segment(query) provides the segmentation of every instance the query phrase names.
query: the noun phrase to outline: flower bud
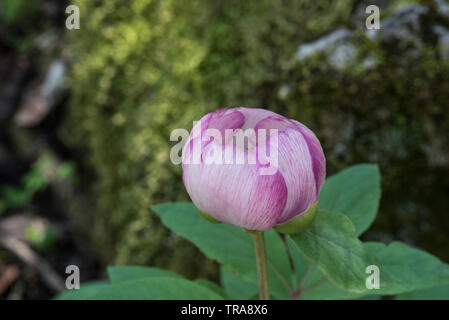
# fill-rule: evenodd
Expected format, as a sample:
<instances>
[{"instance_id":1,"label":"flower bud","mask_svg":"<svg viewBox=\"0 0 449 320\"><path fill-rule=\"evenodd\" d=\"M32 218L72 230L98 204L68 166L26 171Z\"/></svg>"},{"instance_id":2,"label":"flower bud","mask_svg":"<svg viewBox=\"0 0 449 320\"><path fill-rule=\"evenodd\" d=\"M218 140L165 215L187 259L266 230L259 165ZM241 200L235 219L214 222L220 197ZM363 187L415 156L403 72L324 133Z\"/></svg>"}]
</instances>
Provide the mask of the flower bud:
<instances>
[{"instance_id":1,"label":"flower bud","mask_svg":"<svg viewBox=\"0 0 449 320\"><path fill-rule=\"evenodd\" d=\"M291 233L313 219L319 194L325 178L325 157L319 141L310 129L298 122L264 109L241 108L221 109L206 115L196 123L183 150L183 178L184 184L193 202L203 214L220 222L238 226L248 230L267 230L275 226L281 232ZM303 222L299 221L304 216Z\"/></svg>"}]
</instances>

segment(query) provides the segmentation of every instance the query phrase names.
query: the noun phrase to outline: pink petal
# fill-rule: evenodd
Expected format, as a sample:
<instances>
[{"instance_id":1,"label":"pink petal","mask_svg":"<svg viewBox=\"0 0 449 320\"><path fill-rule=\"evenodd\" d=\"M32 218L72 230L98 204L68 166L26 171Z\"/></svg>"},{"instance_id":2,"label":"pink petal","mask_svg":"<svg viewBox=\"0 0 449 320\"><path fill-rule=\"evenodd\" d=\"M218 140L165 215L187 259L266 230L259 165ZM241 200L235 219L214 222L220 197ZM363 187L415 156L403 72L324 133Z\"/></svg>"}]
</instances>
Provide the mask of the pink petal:
<instances>
[{"instance_id":1,"label":"pink petal","mask_svg":"<svg viewBox=\"0 0 449 320\"><path fill-rule=\"evenodd\" d=\"M284 178L289 194L285 208L278 223L282 223L287 221L308 209L311 204L315 203L318 199L318 195L316 192L316 184L313 169L313 164L307 143L302 134L297 129L289 128L284 132L281 132L278 137L279 141L279 146L278 150L279 156L279 170Z\"/></svg>"},{"instance_id":2,"label":"pink petal","mask_svg":"<svg viewBox=\"0 0 449 320\"><path fill-rule=\"evenodd\" d=\"M286 206L279 222L282 223L307 210L309 206L318 200L319 193L325 178L325 160L323 151L318 140L311 130L302 124L296 121L288 119L279 115L275 115L261 120L256 126L257 130L262 129L279 129L278 142L278 155L279 169L285 180L289 194Z\"/></svg>"},{"instance_id":3,"label":"pink petal","mask_svg":"<svg viewBox=\"0 0 449 320\"><path fill-rule=\"evenodd\" d=\"M233 129L231 130L242 128L245 122L245 118L243 114L237 110L233 109L219 109L211 114L210 118L206 125L207 125L207 129L215 129L219 131L222 137L221 143L224 143L225 135L225 130L228 129Z\"/></svg>"},{"instance_id":4,"label":"pink petal","mask_svg":"<svg viewBox=\"0 0 449 320\"><path fill-rule=\"evenodd\" d=\"M183 165L183 175L184 181L188 181L186 188L192 200L196 206L219 221L253 230L267 230L277 223L284 209L287 198L287 188L283 177L279 172L273 175L259 175L258 164L204 164L200 165ZM222 148L222 157L227 147L236 149L234 145L222 146L216 143L208 145L209 150L213 148ZM218 155L218 151L212 154Z\"/></svg>"},{"instance_id":5,"label":"pink petal","mask_svg":"<svg viewBox=\"0 0 449 320\"><path fill-rule=\"evenodd\" d=\"M318 139L312 131L304 125L298 122L299 121L291 120L296 124L298 129L303 135L307 143L312 158L314 177L315 175L317 198L324 183L326 175L326 161L322 147Z\"/></svg>"},{"instance_id":6,"label":"pink petal","mask_svg":"<svg viewBox=\"0 0 449 320\"><path fill-rule=\"evenodd\" d=\"M245 130L250 128L255 129L256 126L261 120L271 116L276 116L277 114L271 111L265 109L257 108L250 108L238 107L240 108L235 108L244 115L245 121L243 126L242 129Z\"/></svg>"}]
</instances>

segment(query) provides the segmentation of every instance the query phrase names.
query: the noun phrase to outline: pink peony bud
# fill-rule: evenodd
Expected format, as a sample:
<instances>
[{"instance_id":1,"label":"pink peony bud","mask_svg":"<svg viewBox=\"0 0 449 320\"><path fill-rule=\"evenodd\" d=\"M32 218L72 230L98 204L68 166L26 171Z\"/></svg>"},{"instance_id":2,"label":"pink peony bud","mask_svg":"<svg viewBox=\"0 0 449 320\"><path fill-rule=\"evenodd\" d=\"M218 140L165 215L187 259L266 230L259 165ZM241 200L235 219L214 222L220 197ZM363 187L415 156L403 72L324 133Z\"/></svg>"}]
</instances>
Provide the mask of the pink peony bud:
<instances>
[{"instance_id":1,"label":"pink peony bud","mask_svg":"<svg viewBox=\"0 0 449 320\"><path fill-rule=\"evenodd\" d=\"M325 157L319 141L311 130L297 121L288 119L269 110L248 108L235 108L231 109L221 109L206 115L196 123L183 150L183 182L193 202L200 211L221 222L238 226L250 230L267 230L275 226L286 226L293 218L315 210L319 194L325 178Z\"/></svg>"}]
</instances>

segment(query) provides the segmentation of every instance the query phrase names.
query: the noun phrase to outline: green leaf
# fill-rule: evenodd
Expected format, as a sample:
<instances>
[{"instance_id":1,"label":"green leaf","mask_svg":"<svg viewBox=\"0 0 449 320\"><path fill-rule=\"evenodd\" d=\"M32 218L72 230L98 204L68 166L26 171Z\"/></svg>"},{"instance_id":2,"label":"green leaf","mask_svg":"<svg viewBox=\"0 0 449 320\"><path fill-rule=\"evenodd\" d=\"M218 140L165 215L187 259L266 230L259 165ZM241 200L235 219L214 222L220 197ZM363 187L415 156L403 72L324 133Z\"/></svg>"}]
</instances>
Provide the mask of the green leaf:
<instances>
[{"instance_id":1,"label":"green leaf","mask_svg":"<svg viewBox=\"0 0 449 320\"><path fill-rule=\"evenodd\" d=\"M93 282L81 283L80 285L80 289L67 290L58 295L53 299L57 300L85 300L89 299L98 292L106 287L110 285L108 281L91 281Z\"/></svg>"},{"instance_id":2,"label":"green leaf","mask_svg":"<svg viewBox=\"0 0 449 320\"><path fill-rule=\"evenodd\" d=\"M292 258L296 276L296 282L295 291L302 282L302 292L298 298L302 300L323 300L330 299L334 300L341 299L356 299L364 296L368 293L355 293L344 290L337 287L326 279L321 271L303 255L295 244L293 240L289 238L288 241L288 247Z\"/></svg>"},{"instance_id":3,"label":"green leaf","mask_svg":"<svg viewBox=\"0 0 449 320\"><path fill-rule=\"evenodd\" d=\"M290 255L292 259L293 265L295 271L294 280L295 286L294 284L294 289L296 289L302 279L305 277L309 270L309 268L313 263L308 260L301 252L298 248L294 241L289 236L287 239L287 244ZM310 278L310 274L309 273L306 278ZM316 266L313 267L316 269Z\"/></svg>"},{"instance_id":4,"label":"green leaf","mask_svg":"<svg viewBox=\"0 0 449 320\"><path fill-rule=\"evenodd\" d=\"M397 295L396 298L398 300L449 300L449 285L441 285L443 286L438 286L426 289L418 290Z\"/></svg>"},{"instance_id":5,"label":"green leaf","mask_svg":"<svg viewBox=\"0 0 449 320\"><path fill-rule=\"evenodd\" d=\"M248 300L258 295L258 287L256 283L246 281L242 279L233 273L225 269L226 268L220 267L220 274L221 282L226 292L230 299L237 300Z\"/></svg>"},{"instance_id":6,"label":"green leaf","mask_svg":"<svg viewBox=\"0 0 449 320\"><path fill-rule=\"evenodd\" d=\"M383 298L379 295L375 295L373 294L371 295L366 295L359 298L356 299L358 300L380 300Z\"/></svg>"},{"instance_id":7,"label":"green leaf","mask_svg":"<svg viewBox=\"0 0 449 320\"><path fill-rule=\"evenodd\" d=\"M362 293L366 291L365 281L367 276L365 272L367 266L374 264L378 261L374 256L367 253L362 243L357 237L352 222L344 214L338 214L320 210L311 225L304 232L291 236L291 238L298 248L307 258L317 266L327 279L340 288L355 293Z\"/></svg>"},{"instance_id":8,"label":"green leaf","mask_svg":"<svg viewBox=\"0 0 449 320\"><path fill-rule=\"evenodd\" d=\"M109 266L107 270L111 283L114 284L125 281L142 279L146 278L155 277L168 277L181 278L181 276L173 272L157 268L152 267L134 266Z\"/></svg>"},{"instance_id":9,"label":"green leaf","mask_svg":"<svg viewBox=\"0 0 449 320\"><path fill-rule=\"evenodd\" d=\"M225 224L212 224L205 220L199 213L193 204L189 202L178 202L174 203L165 203L154 206L153 209L161 217L163 224L179 235L194 243L206 255L222 264L226 269L239 275L244 279L250 282L257 283L257 276L256 261L252 236L247 234L237 227ZM289 298L289 292L286 287L280 279L281 276L287 284L291 286L291 271L289 267L289 262L283 241L277 233L272 229L265 233L269 268L270 286L271 292L276 298L281 299Z\"/></svg>"},{"instance_id":10,"label":"green leaf","mask_svg":"<svg viewBox=\"0 0 449 320\"><path fill-rule=\"evenodd\" d=\"M387 246L381 243L370 242L362 244L368 257L360 273L362 277L356 281L363 284L356 292L339 284L339 288L334 286L339 282L333 277L340 272L332 273L332 269L324 276L326 268L317 263L318 268L314 266L309 272L307 279L304 283L304 290L315 286L327 278L335 284L325 282L302 295L300 299L352 299L372 295L390 295L418 290L435 286L439 284L449 284L449 266L428 253L411 247L399 242L394 242ZM293 239L296 248L289 241L289 247L299 282L306 273L309 265L302 253L294 249L303 249L298 243L297 239ZM366 289L365 282L369 275L365 273L366 267L372 264L378 266L380 273L380 289ZM335 264L347 265L343 258L340 261L334 256ZM312 254L310 260L321 260ZM317 245L315 255L319 256L318 250L322 250ZM402 295L398 297L406 299L408 295ZM306 248L305 253L314 249ZM430 295L432 291L422 292ZM346 245L347 250L352 247L350 245ZM442 287L439 292L445 292ZM352 266L346 266L349 270ZM349 289L353 292L345 292ZM319 267L323 274L318 271ZM372 260L375 255L376 260Z\"/></svg>"},{"instance_id":11,"label":"green leaf","mask_svg":"<svg viewBox=\"0 0 449 320\"><path fill-rule=\"evenodd\" d=\"M167 277L153 277L148 278L121 282L102 288L88 299L101 300L183 300L220 300L224 298L210 289L193 282L181 278Z\"/></svg>"},{"instance_id":12,"label":"green leaf","mask_svg":"<svg viewBox=\"0 0 449 320\"><path fill-rule=\"evenodd\" d=\"M378 210L381 193L380 180L380 173L377 165L367 164L360 164L346 169L337 174L332 176L327 179L321 191L319 199L319 208L325 210L333 212L342 213L349 217L355 226L356 234L359 235L369 228L374 220Z\"/></svg>"},{"instance_id":13,"label":"green leaf","mask_svg":"<svg viewBox=\"0 0 449 320\"><path fill-rule=\"evenodd\" d=\"M351 292L341 289L337 287L333 284L328 281L311 290L304 293L300 298L302 300L340 300L357 299L362 298L368 295L368 293L357 293ZM304 289L307 290L307 287Z\"/></svg>"},{"instance_id":14,"label":"green leaf","mask_svg":"<svg viewBox=\"0 0 449 320\"><path fill-rule=\"evenodd\" d=\"M366 250L378 256L379 260L378 266L380 273L380 289L371 291L376 294L395 294L427 288L445 284L449 284L449 266L427 252L414 248L400 242L392 242L387 246L381 243L372 242L364 243Z\"/></svg>"},{"instance_id":15,"label":"green leaf","mask_svg":"<svg viewBox=\"0 0 449 320\"><path fill-rule=\"evenodd\" d=\"M194 282L204 287L209 289L224 298L228 298L226 293L224 289L215 283L206 279L196 279Z\"/></svg>"}]
</instances>

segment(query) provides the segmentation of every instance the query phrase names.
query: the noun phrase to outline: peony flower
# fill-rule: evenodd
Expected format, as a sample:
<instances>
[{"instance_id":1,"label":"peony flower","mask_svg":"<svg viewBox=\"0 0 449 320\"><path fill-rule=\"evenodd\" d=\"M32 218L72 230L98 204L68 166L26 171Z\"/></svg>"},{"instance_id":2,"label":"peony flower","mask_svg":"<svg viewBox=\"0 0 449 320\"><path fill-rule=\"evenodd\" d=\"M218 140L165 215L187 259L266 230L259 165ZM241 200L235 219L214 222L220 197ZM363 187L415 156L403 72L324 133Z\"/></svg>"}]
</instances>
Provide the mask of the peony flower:
<instances>
[{"instance_id":1,"label":"peony flower","mask_svg":"<svg viewBox=\"0 0 449 320\"><path fill-rule=\"evenodd\" d=\"M264 231L276 226L288 232L293 221L299 221L297 217L306 216L308 211L314 213L321 188L325 179L325 157L319 141L311 130L302 124L265 109L243 108L217 110L204 116L195 125L183 150L183 180L187 191L196 207L206 215L218 221L247 229Z\"/></svg>"}]
</instances>

